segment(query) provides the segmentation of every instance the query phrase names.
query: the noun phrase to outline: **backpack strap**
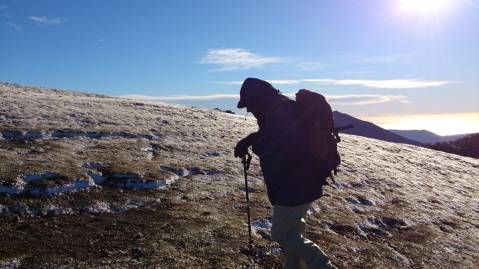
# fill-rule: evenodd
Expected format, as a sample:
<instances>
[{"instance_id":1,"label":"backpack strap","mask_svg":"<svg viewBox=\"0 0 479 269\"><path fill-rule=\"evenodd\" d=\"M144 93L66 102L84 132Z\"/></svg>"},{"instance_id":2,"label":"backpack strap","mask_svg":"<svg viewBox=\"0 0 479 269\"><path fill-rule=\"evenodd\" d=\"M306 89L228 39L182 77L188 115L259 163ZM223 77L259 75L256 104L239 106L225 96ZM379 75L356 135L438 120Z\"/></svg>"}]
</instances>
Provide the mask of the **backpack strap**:
<instances>
[{"instance_id":1,"label":"backpack strap","mask_svg":"<svg viewBox=\"0 0 479 269\"><path fill-rule=\"evenodd\" d=\"M286 101L287 100L279 99L275 101L267 108L267 109L265 113L265 115L271 113L277 108L280 106L288 104Z\"/></svg>"},{"instance_id":2,"label":"backpack strap","mask_svg":"<svg viewBox=\"0 0 479 269\"><path fill-rule=\"evenodd\" d=\"M289 103L286 99L280 98L271 103L266 109L264 113L264 118L266 119L273 111L279 107L284 105L288 105Z\"/></svg>"}]
</instances>

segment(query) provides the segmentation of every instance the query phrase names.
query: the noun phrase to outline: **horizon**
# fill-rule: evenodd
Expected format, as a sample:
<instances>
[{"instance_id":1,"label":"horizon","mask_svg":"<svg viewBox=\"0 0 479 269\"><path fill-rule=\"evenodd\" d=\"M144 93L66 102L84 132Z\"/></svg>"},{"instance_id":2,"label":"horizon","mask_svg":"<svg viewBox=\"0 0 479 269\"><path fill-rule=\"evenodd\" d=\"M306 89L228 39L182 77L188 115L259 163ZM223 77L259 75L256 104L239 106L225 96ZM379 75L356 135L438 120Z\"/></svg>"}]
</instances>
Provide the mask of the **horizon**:
<instances>
[{"instance_id":1,"label":"horizon","mask_svg":"<svg viewBox=\"0 0 479 269\"><path fill-rule=\"evenodd\" d=\"M410 130L420 128L442 135L473 133L479 132L479 76L479 50L479 5L471 0L416 1L394 0L388 1L370 0L355 4L349 1L285 3L280 4L276 1L226 3L209 1L195 2L178 1L172 2L143 1L135 4L115 1L85 1L74 3L53 0L40 2L0 0L0 34L3 38L0 47L0 81L45 87L84 91L108 95L240 111L236 108L241 82L247 77L257 77L268 81L290 97L300 88L307 88L325 94L334 109L374 123L386 129Z\"/></svg>"}]
</instances>

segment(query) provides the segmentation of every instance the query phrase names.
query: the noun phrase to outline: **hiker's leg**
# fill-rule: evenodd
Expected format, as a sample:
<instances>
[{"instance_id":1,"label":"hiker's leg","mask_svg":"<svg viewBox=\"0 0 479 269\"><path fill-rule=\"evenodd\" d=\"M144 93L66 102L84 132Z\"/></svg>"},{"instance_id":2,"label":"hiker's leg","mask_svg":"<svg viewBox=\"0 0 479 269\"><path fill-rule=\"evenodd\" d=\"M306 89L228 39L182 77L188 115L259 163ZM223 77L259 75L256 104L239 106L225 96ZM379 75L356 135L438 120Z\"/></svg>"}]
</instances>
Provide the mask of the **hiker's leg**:
<instances>
[{"instance_id":1,"label":"hiker's leg","mask_svg":"<svg viewBox=\"0 0 479 269\"><path fill-rule=\"evenodd\" d=\"M283 241L287 238L289 234L294 232L302 234L305 230L305 226L303 222L299 221L300 217L297 211L294 207L274 206L273 209L272 223L272 227L271 231L272 239L277 242L285 249L286 253L286 262L285 264L287 269L293 269L300 268L300 261L299 257L292 252L287 250L286 246L283 245Z\"/></svg>"},{"instance_id":2,"label":"hiker's leg","mask_svg":"<svg viewBox=\"0 0 479 269\"><path fill-rule=\"evenodd\" d=\"M286 253L286 259L285 268L288 269L293 269L300 268L299 257L296 256L292 254L288 253Z\"/></svg>"},{"instance_id":3,"label":"hiker's leg","mask_svg":"<svg viewBox=\"0 0 479 269\"><path fill-rule=\"evenodd\" d=\"M295 268L299 268L299 259L303 259L309 268L333 268L328 258L318 246L303 236L305 229L305 225L304 216L312 204L310 203L304 205L292 207L280 206L273 206L272 229L272 239L280 244L285 250L287 254L287 261L290 259L294 261L292 257L296 257L297 264L291 264Z\"/></svg>"}]
</instances>

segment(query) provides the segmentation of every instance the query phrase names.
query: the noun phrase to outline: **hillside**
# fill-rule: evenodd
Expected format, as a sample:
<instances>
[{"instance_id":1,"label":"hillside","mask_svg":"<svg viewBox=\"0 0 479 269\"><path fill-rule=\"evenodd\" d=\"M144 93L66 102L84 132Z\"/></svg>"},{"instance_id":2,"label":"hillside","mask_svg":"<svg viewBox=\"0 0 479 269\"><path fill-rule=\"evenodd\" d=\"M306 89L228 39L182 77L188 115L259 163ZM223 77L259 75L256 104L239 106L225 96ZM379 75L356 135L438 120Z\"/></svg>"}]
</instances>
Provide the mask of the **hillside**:
<instances>
[{"instance_id":1,"label":"hillside","mask_svg":"<svg viewBox=\"0 0 479 269\"><path fill-rule=\"evenodd\" d=\"M256 129L255 121L215 110L115 98L98 95L6 84L0 84L0 245L0 268L35 267L90 267L113 268L123 267L193 268L279 268L282 257L280 247L269 240L270 212L257 158L253 159L250 174L252 215L257 255L251 258L240 252L240 248L247 245L247 232L242 167L238 159L233 158L232 150L237 140ZM479 260L479 203L477 196L479 189L479 160L450 154L405 144L392 143L346 134L338 146L343 160L336 183L326 187L324 197L314 203L308 214L308 236L320 244L339 268L475 268Z\"/></svg>"},{"instance_id":2,"label":"hillside","mask_svg":"<svg viewBox=\"0 0 479 269\"><path fill-rule=\"evenodd\" d=\"M468 134L463 134L443 136L438 135L430 131L424 130L388 130L390 131L405 138L417 141L426 144L432 144L440 142L447 142L456 140L464 137Z\"/></svg>"},{"instance_id":3,"label":"hillside","mask_svg":"<svg viewBox=\"0 0 479 269\"><path fill-rule=\"evenodd\" d=\"M427 146L433 149L464 156L469 157L475 158L479 158L479 133L471 134L457 140L448 142L440 142Z\"/></svg>"},{"instance_id":4,"label":"hillside","mask_svg":"<svg viewBox=\"0 0 479 269\"><path fill-rule=\"evenodd\" d=\"M365 137L377 139L385 141L415 145L420 145L421 143L401 136L378 126L370 122L364 121L356 118L352 116L338 111L334 111L333 114L335 126L339 127L342 126L353 125L355 128L348 129L341 131L343 133L357 135Z\"/></svg>"}]
</instances>

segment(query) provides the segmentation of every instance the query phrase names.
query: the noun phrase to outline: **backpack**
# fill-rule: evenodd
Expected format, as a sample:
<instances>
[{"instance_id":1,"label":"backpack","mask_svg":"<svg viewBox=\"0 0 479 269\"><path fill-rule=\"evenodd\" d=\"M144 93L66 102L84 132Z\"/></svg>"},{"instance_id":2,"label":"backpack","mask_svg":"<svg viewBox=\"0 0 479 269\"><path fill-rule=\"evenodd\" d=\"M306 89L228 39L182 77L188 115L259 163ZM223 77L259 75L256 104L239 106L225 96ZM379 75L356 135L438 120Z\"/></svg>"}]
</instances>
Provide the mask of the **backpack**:
<instances>
[{"instance_id":1,"label":"backpack","mask_svg":"<svg viewBox=\"0 0 479 269\"><path fill-rule=\"evenodd\" d=\"M300 123L309 135L309 146L310 152L315 159L318 166L320 177L324 184L328 184L326 180L328 176L334 181L333 173L337 175L337 168L341 161L337 146L337 144L341 141L337 131L334 127L333 114L331 107L328 103L323 95L305 89L301 89L296 94L296 100L295 105L299 115Z\"/></svg>"}]
</instances>

